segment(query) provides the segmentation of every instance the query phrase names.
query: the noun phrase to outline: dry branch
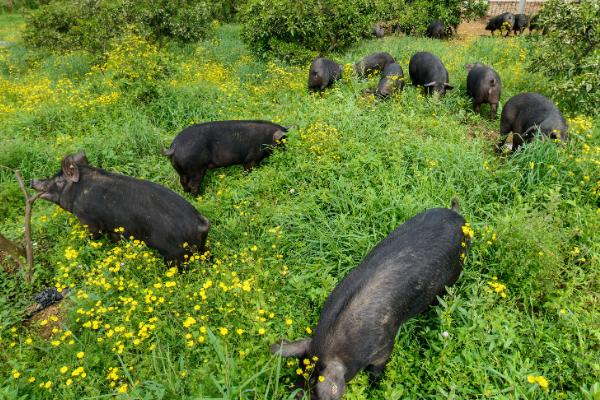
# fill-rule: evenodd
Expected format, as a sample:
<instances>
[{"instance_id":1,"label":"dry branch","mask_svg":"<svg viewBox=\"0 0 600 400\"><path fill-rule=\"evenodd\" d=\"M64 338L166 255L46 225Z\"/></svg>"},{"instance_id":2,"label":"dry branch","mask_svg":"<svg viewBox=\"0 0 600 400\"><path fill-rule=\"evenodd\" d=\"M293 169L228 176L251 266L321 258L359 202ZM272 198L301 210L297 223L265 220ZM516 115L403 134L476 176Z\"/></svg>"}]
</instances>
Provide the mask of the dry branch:
<instances>
[{"instance_id":1,"label":"dry branch","mask_svg":"<svg viewBox=\"0 0 600 400\"><path fill-rule=\"evenodd\" d=\"M31 281L33 270L33 247L31 237L31 216L33 203L40 197L41 193L39 193L33 196L30 196L27 190L20 171L16 170L15 173L16 178L23 193L25 198L25 216L24 220L25 232L25 248L27 263L27 268L25 276L27 283Z\"/></svg>"}]
</instances>

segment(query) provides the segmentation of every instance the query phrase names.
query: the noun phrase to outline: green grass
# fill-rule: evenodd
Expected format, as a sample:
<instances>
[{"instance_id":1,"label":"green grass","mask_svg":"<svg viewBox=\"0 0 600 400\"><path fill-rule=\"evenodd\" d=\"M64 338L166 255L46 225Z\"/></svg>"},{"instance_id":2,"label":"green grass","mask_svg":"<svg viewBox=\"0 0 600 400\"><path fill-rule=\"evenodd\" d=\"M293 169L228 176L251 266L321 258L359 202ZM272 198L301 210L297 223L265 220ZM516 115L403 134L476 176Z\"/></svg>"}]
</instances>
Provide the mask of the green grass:
<instances>
[{"instance_id":1,"label":"green grass","mask_svg":"<svg viewBox=\"0 0 600 400\"><path fill-rule=\"evenodd\" d=\"M13 239L21 236L23 199L10 169L20 169L27 179L50 176L59 168L61 157L83 148L94 165L160 183L181 193L213 224L209 236L212 261L195 261L188 271L174 275L146 249L129 242L91 241L71 216L45 201L35 203L34 234L36 264L33 284L24 283L21 272L0 274L0 398L138 398L151 399L214 398L233 399L294 398L288 384L295 379L296 363L270 356L268 346L280 338L297 339L316 326L321 306L333 288L390 231L425 208L448 206L453 195L460 199L462 213L475 229L475 238L461 278L437 306L402 325L381 385L370 388L363 373L350 383L346 399L494 398L499 399L597 399L600 394L599 193L600 118L570 115L572 140L565 148L540 140L508 159L493 154L499 123L473 113L465 92L465 63L477 61L493 64L503 79L503 101L523 91L549 92L544 77L527 72L523 63L532 44L526 40L481 38L444 42L408 37L364 41L336 57L346 64L375 51L390 51L407 73L410 54L420 50L434 51L446 63L456 89L440 101L427 98L411 86L385 103L361 94L363 89L376 84L347 76L323 96L306 93L306 69L265 63L252 59L240 41L238 26L224 25L213 40L189 46L169 44L159 50L129 37L123 47L111 50L108 62L99 70L86 54L43 55L17 46L0 50L0 115L1 125L0 176L0 231ZM249 174L237 166L208 172L200 199L182 193L174 170L160 152L180 130L194 122L246 118L270 119L291 127L288 144ZM73 288L57 322L45 316L23 326L19 321L32 293L52 284ZM0 16L0 33L14 28L21 20ZM549 384L548 392L527 380L528 375L544 376ZM76 367L83 367L87 376L71 376ZM131 64L147 76L130 76ZM106 379L113 367L118 379ZM11 266L11 260L0 259L1 266ZM50 390L38 385L50 381Z\"/></svg>"}]
</instances>

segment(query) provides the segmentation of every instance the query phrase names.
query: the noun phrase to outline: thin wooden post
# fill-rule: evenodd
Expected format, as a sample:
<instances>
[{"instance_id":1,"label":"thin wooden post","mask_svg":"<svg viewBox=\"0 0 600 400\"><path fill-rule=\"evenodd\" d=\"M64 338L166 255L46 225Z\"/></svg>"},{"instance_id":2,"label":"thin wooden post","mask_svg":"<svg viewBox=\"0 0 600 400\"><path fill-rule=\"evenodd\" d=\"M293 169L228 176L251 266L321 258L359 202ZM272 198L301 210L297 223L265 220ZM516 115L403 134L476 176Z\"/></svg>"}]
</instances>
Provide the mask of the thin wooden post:
<instances>
[{"instance_id":1,"label":"thin wooden post","mask_svg":"<svg viewBox=\"0 0 600 400\"><path fill-rule=\"evenodd\" d=\"M27 264L27 268L25 276L27 282L31 282L33 270L33 252L31 234L31 220L33 203L41 196L41 192L33 196L30 196L27 190L20 171L16 170L15 173L16 178L23 193L25 198L25 216L24 220L25 236L25 248Z\"/></svg>"},{"instance_id":2,"label":"thin wooden post","mask_svg":"<svg viewBox=\"0 0 600 400\"><path fill-rule=\"evenodd\" d=\"M525 12L526 0L519 0L518 13L520 14L524 14Z\"/></svg>"}]
</instances>

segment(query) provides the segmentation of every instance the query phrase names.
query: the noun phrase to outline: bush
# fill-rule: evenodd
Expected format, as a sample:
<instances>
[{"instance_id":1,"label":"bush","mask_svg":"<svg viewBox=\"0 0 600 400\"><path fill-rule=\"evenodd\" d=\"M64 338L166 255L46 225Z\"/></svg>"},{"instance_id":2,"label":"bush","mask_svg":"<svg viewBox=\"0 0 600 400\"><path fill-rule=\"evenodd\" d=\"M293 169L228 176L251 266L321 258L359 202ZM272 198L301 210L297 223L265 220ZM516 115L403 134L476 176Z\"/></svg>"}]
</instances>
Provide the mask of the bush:
<instances>
[{"instance_id":1,"label":"bush","mask_svg":"<svg viewBox=\"0 0 600 400\"><path fill-rule=\"evenodd\" d=\"M486 14L489 5L487 1L483 0L446 0L433 2L428 0L415 0L406 5L402 11L395 16L393 23L397 24L402 32L409 34L415 34L420 35L424 34L430 22L437 19L443 22L446 26L455 30L462 20L470 20L482 17Z\"/></svg>"},{"instance_id":2,"label":"bush","mask_svg":"<svg viewBox=\"0 0 600 400\"><path fill-rule=\"evenodd\" d=\"M302 2L287 0L250 0L242 13L242 20L244 24L243 37L255 54L264 58L271 56L291 62L300 62L308 60L316 55L342 48L354 43L363 37L371 35L372 26L375 22L382 21L388 26L397 25L402 32L413 34L423 34L428 24L434 19L440 19L448 26L456 27L464 17L469 19L484 15L487 8L487 2L483 0L447 0L436 2L425 0L399 0L392 2L384 0L310 0Z\"/></svg>"},{"instance_id":3,"label":"bush","mask_svg":"<svg viewBox=\"0 0 600 400\"><path fill-rule=\"evenodd\" d=\"M244 40L250 47L252 51L260 57L266 58L269 53L277 58L299 62L306 61L315 55L345 47L357 41L361 38L370 33L375 17L372 12L372 8L367 0L348 1L344 0L310 0L304 1L282 0L251 0L242 12L242 19L244 23L242 35Z\"/></svg>"},{"instance_id":4,"label":"bush","mask_svg":"<svg viewBox=\"0 0 600 400\"><path fill-rule=\"evenodd\" d=\"M125 30L132 26L147 38L154 40L164 37L185 41L194 41L209 34L213 11L206 1L197 2L190 0L171 1L167 0L115 0L105 1L69 0L53 2L34 11L28 16L26 29L24 33L25 42L30 46L55 50L85 49L94 52L104 52L109 41L123 34Z\"/></svg>"},{"instance_id":5,"label":"bush","mask_svg":"<svg viewBox=\"0 0 600 400\"><path fill-rule=\"evenodd\" d=\"M549 0L539 15L539 23L545 29L546 34L538 37L539 42L534 48L534 53L529 66L531 70L543 72L552 83L551 88L553 96L562 108L572 112L594 114L597 110L597 105L600 101L600 33L600 5L598 1L588 0L583 0L579 3L572 3L559 0Z\"/></svg>"}]
</instances>

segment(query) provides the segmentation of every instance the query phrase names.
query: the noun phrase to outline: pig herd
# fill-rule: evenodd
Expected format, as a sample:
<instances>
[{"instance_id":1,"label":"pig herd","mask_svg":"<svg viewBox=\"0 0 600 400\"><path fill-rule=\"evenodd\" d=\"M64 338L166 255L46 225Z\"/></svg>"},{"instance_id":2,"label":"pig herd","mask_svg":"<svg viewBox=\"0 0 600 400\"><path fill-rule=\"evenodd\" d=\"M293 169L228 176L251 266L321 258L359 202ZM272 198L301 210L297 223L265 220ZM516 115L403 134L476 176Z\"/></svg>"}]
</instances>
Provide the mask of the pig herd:
<instances>
[{"instance_id":1,"label":"pig herd","mask_svg":"<svg viewBox=\"0 0 600 400\"><path fill-rule=\"evenodd\" d=\"M310 378L302 383L312 399L329 400L342 398L347 382L363 369L375 380L381 374L392 352L396 333L402 322L427 309L459 277L469 244L470 229L459 212L457 200L453 200L451 207L426 210L401 225L377 245L336 287L325 302L313 337L292 342L281 341L271 346L271 351L282 356L316 360ZM183 266L191 254L205 251L210 224L189 202L173 191L155 183L103 170L90 164L84 152L64 157L57 175L44 180L32 180L32 186L41 196L75 215L94 238L103 233L113 240L131 236L141 240L161 254L165 262ZM183 190L194 195L199 193L206 170L238 164L249 170L256 166L277 147L285 143L288 128L266 120L208 122L194 125L181 131L163 152L178 174ZM534 93L522 93L510 99L503 107L500 128L501 135L513 132L512 151L540 133L553 139L567 140L566 121L554 104L542 95ZM404 71L390 54L381 51L354 63L354 71L359 78L380 74L380 80L373 92L382 99L404 89ZM408 68L412 85L423 87L424 93L442 96L451 88L448 72L440 58L428 52L418 52L411 57ZM484 102L490 104L491 117L495 118L501 95L501 78L492 67L477 63L467 65L468 73L466 88L477 113ZM316 58L309 67L308 90L322 91L341 79L343 66L327 58ZM431 29L441 35L444 28L437 25Z\"/></svg>"},{"instance_id":2,"label":"pig herd","mask_svg":"<svg viewBox=\"0 0 600 400\"><path fill-rule=\"evenodd\" d=\"M502 111L500 126L501 142L495 147L499 151L515 151L524 143L532 140L537 136L563 141L567 140L567 128L565 119L560 111L549 99L538 93L521 93L508 100ZM384 99L403 89L405 77L402 68L390 53L380 52L367 56L354 64L354 73L361 78L380 74L380 79L376 88L367 91L375 94L380 98ZM495 120L501 96L501 79L498 73L490 66L480 63L464 65L468 72L466 84L466 94L471 98L474 111L479 113L482 104L490 104L490 118ZM455 87L449 83L449 74L440 58L430 52L417 52L409 59L409 76L413 86L421 86L427 95L435 94L442 96ZM341 78L343 66L330 59L318 58L311 63L307 87L312 91L321 91L332 85ZM508 134L512 134L512 142L506 143Z\"/></svg>"}]
</instances>

